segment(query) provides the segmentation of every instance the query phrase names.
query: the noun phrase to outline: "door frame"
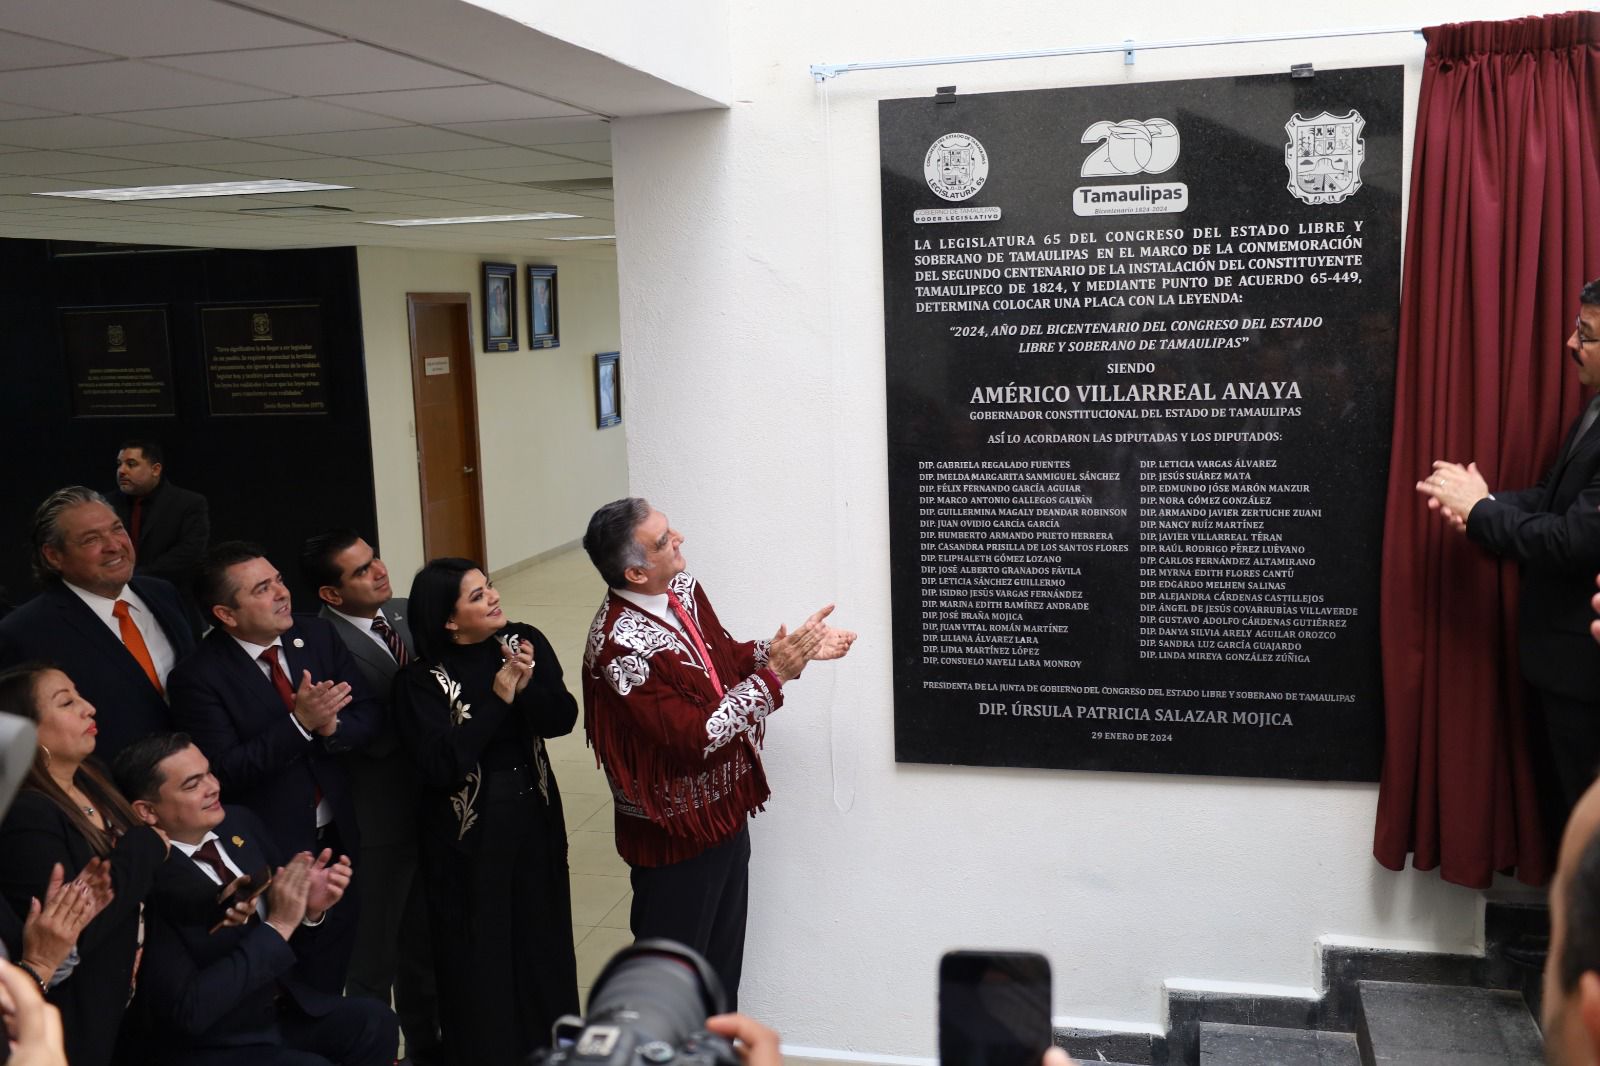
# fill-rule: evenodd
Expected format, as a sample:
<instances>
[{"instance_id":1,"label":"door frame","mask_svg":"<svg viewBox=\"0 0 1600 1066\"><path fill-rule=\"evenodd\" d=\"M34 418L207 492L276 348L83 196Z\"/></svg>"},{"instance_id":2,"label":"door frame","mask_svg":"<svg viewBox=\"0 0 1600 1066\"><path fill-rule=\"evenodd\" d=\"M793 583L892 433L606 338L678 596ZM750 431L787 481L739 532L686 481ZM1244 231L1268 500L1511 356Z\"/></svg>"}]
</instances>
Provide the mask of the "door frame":
<instances>
[{"instance_id":1,"label":"door frame","mask_svg":"<svg viewBox=\"0 0 1600 1066\"><path fill-rule=\"evenodd\" d=\"M420 435L419 382L426 373L417 344L416 311L419 306L460 306L466 334L466 358L464 362L464 384L467 400L467 414L471 423L471 447L479 537L476 554L477 560L487 573L487 528L483 500L483 480L475 372L476 344L472 329L471 298L469 293L407 292L406 296L413 397L413 433L419 488L419 517L421 521L424 562L435 556L430 544L427 514L428 488Z\"/></svg>"}]
</instances>

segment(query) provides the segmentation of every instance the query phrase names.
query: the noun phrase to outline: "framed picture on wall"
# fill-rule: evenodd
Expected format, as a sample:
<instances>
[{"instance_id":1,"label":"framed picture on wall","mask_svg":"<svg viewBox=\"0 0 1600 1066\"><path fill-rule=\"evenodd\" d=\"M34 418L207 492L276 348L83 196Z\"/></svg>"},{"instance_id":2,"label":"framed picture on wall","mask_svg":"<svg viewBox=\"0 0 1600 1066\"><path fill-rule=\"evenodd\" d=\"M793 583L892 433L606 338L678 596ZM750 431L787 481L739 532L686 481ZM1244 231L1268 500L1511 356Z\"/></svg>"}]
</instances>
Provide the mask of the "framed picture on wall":
<instances>
[{"instance_id":1,"label":"framed picture on wall","mask_svg":"<svg viewBox=\"0 0 1600 1066\"><path fill-rule=\"evenodd\" d=\"M559 347L559 327L557 273L556 267L544 266L528 266L528 289L530 332L530 349Z\"/></svg>"},{"instance_id":2,"label":"framed picture on wall","mask_svg":"<svg viewBox=\"0 0 1600 1066\"><path fill-rule=\"evenodd\" d=\"M595 354L595 377L597 428L606 428L621 423L620 402L620 352L608 352Z\"/></svg>"},{"instance_id":3,"label":"framed picture on wall","mask_svg":"<svg viewBox=\"0 0 1600 1066\"><path fill-rule=\"evenodd\" d=\"M515 264L484 262L482 268L483 347L485 351L518 351L517 332L517 310L516 285L517 269Z\"/></svg>"}]
</instances>

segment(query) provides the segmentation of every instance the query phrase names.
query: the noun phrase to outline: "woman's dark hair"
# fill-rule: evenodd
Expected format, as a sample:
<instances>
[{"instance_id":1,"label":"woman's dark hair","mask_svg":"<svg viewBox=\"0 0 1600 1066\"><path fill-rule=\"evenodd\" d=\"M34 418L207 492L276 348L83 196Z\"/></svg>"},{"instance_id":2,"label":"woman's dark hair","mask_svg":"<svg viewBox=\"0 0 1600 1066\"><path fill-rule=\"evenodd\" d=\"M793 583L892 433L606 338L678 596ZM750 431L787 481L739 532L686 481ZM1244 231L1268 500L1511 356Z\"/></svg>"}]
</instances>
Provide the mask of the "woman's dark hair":
<instances>
[{"instance_id":1,"label":"woman's dark hair","mask_svg":"<svg viewBox=\"0 0 1600 1066\"><path fill-rule=\"evenodd\" d=\"M446 557L429 561L413 578L408 603L410 628L419 656L428 662L437 663L451 644L450 631L445 628L454 613L460 594L463 576L473 570L482 570L478 563L464 558Z\"/></svg>"},{"instance_id":2,"label":"woman's dark hair","mask_svg":"<svg viewBox=\"0 0 1600 1066\"><path fill-rule=\"evenodd\" d=\"M112 827L109 833L102 823L91 817L69 798L48 772L50 756L41 744L20 788L41 793L56 804L89 842L97 855L106 856L111 852L116 837L141 823L131 807L101 770L86 761L76 772L75 782ZM38 724L41 715L38 688L43 675L52 671L66 673L55 666L31 662L0 673L0 711L24 717Z\"/></svg>"}]
</instances>

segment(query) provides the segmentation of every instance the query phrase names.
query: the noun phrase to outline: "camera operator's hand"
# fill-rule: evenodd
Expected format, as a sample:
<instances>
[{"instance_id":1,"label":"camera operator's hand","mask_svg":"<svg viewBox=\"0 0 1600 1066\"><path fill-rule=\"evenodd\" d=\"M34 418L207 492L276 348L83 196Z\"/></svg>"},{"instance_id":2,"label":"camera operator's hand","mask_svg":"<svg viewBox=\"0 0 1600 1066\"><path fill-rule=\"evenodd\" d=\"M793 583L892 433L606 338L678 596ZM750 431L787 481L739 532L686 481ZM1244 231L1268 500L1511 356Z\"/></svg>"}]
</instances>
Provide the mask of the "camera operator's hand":
<instances>
[{"instance_id":1,"label":"camera operator's hand","mask_svg":"<svg viewBox=\"0 0 1600 1066\"><path fill-rule=\"evenodd\" d=\"M1063 1049L1053 1046L1047 1049L1042 1058L1041 1066L1074 1066L1073 1062Z\"/></svg>"},{"instance_id":2,"label":"camera operator's hand","mask_svg":"<svg viewBox=\"0 0 1600 1066\"><path fill-rule=\"evenodd\" d=\"M45 1001L36 983L24 973L7 962L0 962L0 1017L4 1020L0 1039L9 1039L11 1043L10 1066L67 1066L61 1017L57 1009Z\"/></svg>"},{"instance_id":3,"label":"camera operator's hand","mask_svg":"<svg viewBox=\"0 0 1600 1066\"><path fill-rule=\"evenodd\" d=\"M735 1048L741 1054L746 1066L782 1066L779 1033L743 1014L734 1013L715 1016L708 1019L706 1025L707 1030L735 1042Z\"/></svg>"}]
</instances>

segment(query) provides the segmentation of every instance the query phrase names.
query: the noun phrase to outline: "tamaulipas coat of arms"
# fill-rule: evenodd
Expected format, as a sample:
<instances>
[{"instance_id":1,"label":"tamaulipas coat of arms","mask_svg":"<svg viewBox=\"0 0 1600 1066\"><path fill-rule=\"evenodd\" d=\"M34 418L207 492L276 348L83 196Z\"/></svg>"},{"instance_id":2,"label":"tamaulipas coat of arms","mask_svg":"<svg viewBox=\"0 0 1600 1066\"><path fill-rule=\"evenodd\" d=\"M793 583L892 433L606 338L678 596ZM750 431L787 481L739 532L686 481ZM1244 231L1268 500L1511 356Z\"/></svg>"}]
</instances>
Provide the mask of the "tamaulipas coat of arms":
<instances>
[{"instance_id":1,"label":"tamaulipas coat of arms","mask_svg":"<svg viewBox=\"0 0 1600 1066\"><path fill-rule=\"evenodd\" d=\"M1343 201L1361 188L1360 170L1365 157L1365 147L1362 133L1365 123L1359 112L1352 110L1341 116L1335 116L1325 111L1311 118L1304 118L1297 112L1284 126L1289 138L1284 150L1284 159L1289 175L1287 188L1295 197L1308 204L1335 204Z\"/></svg>"}]
</instances>

